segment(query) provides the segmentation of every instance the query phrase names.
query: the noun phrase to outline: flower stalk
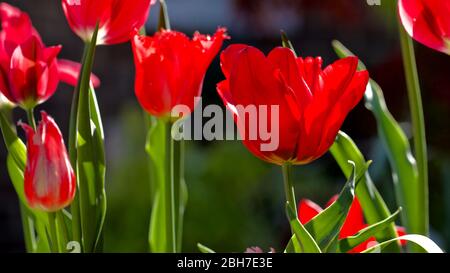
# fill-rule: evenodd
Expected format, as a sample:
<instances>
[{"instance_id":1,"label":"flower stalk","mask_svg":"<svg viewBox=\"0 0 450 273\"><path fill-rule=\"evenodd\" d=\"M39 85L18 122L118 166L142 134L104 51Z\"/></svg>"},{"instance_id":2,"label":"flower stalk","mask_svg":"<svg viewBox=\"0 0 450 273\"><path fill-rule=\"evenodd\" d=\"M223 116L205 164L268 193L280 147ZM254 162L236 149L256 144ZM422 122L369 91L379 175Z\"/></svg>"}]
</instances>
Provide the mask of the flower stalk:
<instances>
[{"instance_id":1,"label":"flower stalk","mask_svg":"<svg viewBox=\"0 0 450 273\"><path fill-rule=\"evenodd\" d=\"M415 189L417 196L415 201L417 207L416 211L419 215L412 217L408 217L408 231L427 236L429 231L428 222L429 222L428 203L428 169L427 150L425 126L422 98L414 50L414 45L412 40L399 23L399 28L404 67L406 80L413 132L414 150L417 163L419 179ZM413 218L418 220L411 222Z\"/></svg>"}]
</instances>

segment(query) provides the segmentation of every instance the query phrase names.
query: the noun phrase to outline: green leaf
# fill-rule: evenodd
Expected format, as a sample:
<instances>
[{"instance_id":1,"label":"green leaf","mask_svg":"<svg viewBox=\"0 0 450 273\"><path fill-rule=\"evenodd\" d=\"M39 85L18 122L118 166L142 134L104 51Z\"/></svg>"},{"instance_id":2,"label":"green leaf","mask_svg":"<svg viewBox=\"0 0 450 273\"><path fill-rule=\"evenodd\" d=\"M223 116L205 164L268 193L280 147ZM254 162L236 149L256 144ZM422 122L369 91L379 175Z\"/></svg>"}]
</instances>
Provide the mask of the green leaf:
<instances>
[{"instance_id":1,"label":"green leaf","mask_svg":"<svg viewBox=\"0 0 450 273\"><path fill-rule=\"evenodd\" d=\"M344 223L354 198L354 191L356 183L361 177L356 175L356 170L354 162L349 161L353 170L348 181L339 195L338 199L331 205L308 222L305 227L309 232L318 244L323 252L328 252L335 251L330 247L334 245L338 237L340 231ZM360 172L364 174L368 166L365 166Z\"/></svg>"},{"instance_id":2,"label":"green leaf","mask_svg":"<svg viewBox=\"0 0 450 273\"><path fill-rule=\"evenodd\" d=\"M395 220L401 211L400 207L396 212L389 217L384 220L360 230L357 234L347 237L343 239L339 240L339 251L337 252L345 253L351 250L369 239L377 234L381 231L389 227L392 222L393 224Z\"/></svg>"},{"instance_id":3,"label":"green leaf","mask_svg":"<svg viewBox=\"0 0 450 273\"><path fill-rule=\"evenodd\" d=\"M205 254L208 253L216 253L215 251L211 249L206 246L205 246L200 243L198 243L197 246L200 252Z\"/></svg>"},{"instance_id":4,"label":"green leaf","mask_svg":"<svg viewBox=\"0 0 450 273\"><path fill-rule=\"evenodd\" d=\"M418 201L420 197L419 188L419 177L416 162L412 154L409 142L404 132L392 116L386 106L381 89L375 81L371 80L366 92L366 106L374 115L377 121L379 135L385 147L393 173L394 187L396 191L397 203L404 208L402 216L402 221L410 233L422 233L425 228L421 219L425 219L424 211L422 210Z\"/></svg>"},{"instance_id":5,"label":"green leaf","mask_svg":"<svg viewBox=\"0 0 450 273\"><path fill-rule=\"evenodd\" d=\"M356 195L362 207L366 220L370 225L382 221L390 216L391 214L385 202L376 188L370 176L369 172L366 172L356 187ZM340 131L330 151L341 168L347 178L351 176L351 166L346 162L350 160L356 163L356 168L360 169L365 163L365 159L361 152L351 138L343 132ZM397 237L397 233L393 222L389 227L375 236L378 241L385 241ZM400 246L394 244L389 246L386 250L390 252L400 252Z\"/></svg>"},{"instance_id":6,"label":"green leaf","mask_svg":"<svg viewBox=\"0 0 450 273\"><path fill-rule=\"evenodd\" d=\"M18 196L22 208L23 206L22 212L26 213L21 217L27 217L27 221L29 226L23 228L29 233L34 233L33 229L35 228L38 235L37 239L36 237L31 239L35 241L33 244L33 252L50 252L50 248L46 231L46 228L48 224L48 219L46 213L36 210L31 209L28 204L25 198L24 189L24 177L23 170L19 167L18 167L16 162L13 158L11 154L8 154L7 159L7 167L10 178Z\"/></svg>"},{"instance_id":7,"label":"green leaf","mask_svg":"<svg viewBox=\"0 0 450 273\"><path fill-rule=\"evenodd\" d=\"M365 95L366 108L370 110L374 115L377 122L379 135L385 147L393 173L394 186L396 191L397 201L399 205L403 208L402 217L402 221L410 233L423 233L427 228L421 219L425 219L425 211L422 210L418 201L421 195L419 192L419 176L416 161L412 154L410 145L406 135L390 113L386 105L381 88L375 81L370 80ZM353 53L338 41L334 41L333 46L337 54L341 57L350 56L354 56ZM359 69L365 69L365 66L360 62Z\"/></svg>"},{"instance_id":8,"label":"green leaf","mask_svg":"<svg viewBox=\"0 0 450 273\"><path fill-rule=\"evenodd\" d=\"M293 249L295 253L321 253L321 250L312 236L299 221L295 212L291 205L287 201L286 206L286 210L292 230L294 234L289 244L288 243L287 251L292 251Z\"/></svg>"},{"instance_id":9,"label":"green leaf","mask_svg":"<svg viewBox=\"0 0 450 273\"><path fill-rule=\"evenodd\" d=\"M355 56L353 53L340 42L336 40L334 40L333 42L332 40L332 45L335 51L339 58L345 58L351 56ZM366 67L363 62L362 63L360 59L358 62L358 70L367 70Z\"/></svg>"},{"instance_id":10,"label":"green leaf","mask_svg":"<svg viewBox=\"0 0 450 273\"><path fill-rule=\"evenodd\" d=\"M295 56L297 56L297 55L293 46L293 45L288 37L287 33L286 33L283 31L281 31L282 46L286 48L288 48L292 50Z\"/></svg>"},{"instance_id":11,"label":"green leaf","mask_svg":"<svg viewBox=\"0 0 450 273\"><path fill-rule=\"evenodd\" d=\"M80 216L82 235L82 245L84 252L97 252L101 246L103 225L106 213L105 174L105 163L103 130L98 107L94 91L90 84L90 78L95 52L98 29L97 27L88 46L88 50L84 57L83 64L83 68L78 88L79 92L76 126L77 130L76 155L77 155L76 166L78 185L78 197L80 212Z\"/></svg>"},{"instance_id":12,"label":"green leaf","mask_svg":"<svg viewBox=\"0 0 450 273\"><path fill-rule=\"evenodd\" d=\"M8 120L4 115L3 111L0 111L0 126L6 147L9 153L14 160L16 164L21 170L25 170L27 156L26 153L26 147L24 143L18 137L15 131Z\"/></svg>"},{"instance_id":13,"label":"green leaf","mask_svg":"<svg viewBox=\"0 0 450 273\"><path fill-rule=\"evenodd\" d=\"M393 239L392 239L376 245L368 249L361 253L374 253L379 252L384 248L389 245L395 242L397 242L403 240L411 242L419 246L425 251L428 253L444 253L440 247L437 244L427 237L422 235L413 234L409 234Z\"/></svg>"}]
</instances>

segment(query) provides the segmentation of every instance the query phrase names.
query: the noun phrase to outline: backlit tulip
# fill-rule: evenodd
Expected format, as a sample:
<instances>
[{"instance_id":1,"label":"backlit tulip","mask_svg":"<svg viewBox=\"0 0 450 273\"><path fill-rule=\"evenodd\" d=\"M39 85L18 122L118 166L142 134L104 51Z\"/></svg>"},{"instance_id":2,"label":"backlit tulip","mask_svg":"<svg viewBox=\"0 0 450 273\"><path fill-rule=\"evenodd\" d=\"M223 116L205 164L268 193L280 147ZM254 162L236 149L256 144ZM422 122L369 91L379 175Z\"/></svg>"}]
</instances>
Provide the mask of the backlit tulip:
<instances>
[{"instance_id":1,"label":"backlit tulip","mask_svg":"<svg viewBox=\"0 0 450 273\"><path fill-rule=\"evenodd\" d=\"M149 13L150 7L156 0L135 0L131 1L119 0L62 0L62 4L66 17L71 28L82 40L86 41L90 40L98 23L99 29L97 44L99 45L103 44L106 45L122 43L129 40L134 30L142 27L145 23Z\"/></svg>"},{"instance_id":2,"label":"backlit tulip","mask_svg":"<svg viewBox=\"0 0 450 273\"><path fill-rule=\"evenodd\" d=\"M399 0L398 3L399 16L404 27L407 32L411 36L417 41L431 48L445 53L450 54L450 0Z\"/></svg>"},{"instance_id":3,"label":"backlit tulip","mask_svg":"<svg viewBox=\"0 0 450 273\"><path fill-rule=\"evenodd\" d=\"M358 58L352 57L339 60L322 70L322 61L321 57L313 58L296 58L290 49L280 47L273 49L267 57L260 51L253 47L245 45L231 45L221 55L221 66L226 79L217 85L217 90L227 107L233 114L245 146L255 155L265 161L281 165L288 162L295 164L306 164L322 156L332 145L339 130L348 114L362 98L368 82L369 77L367 71L357 72ZM261 127L261 123L269 128L274 121L278 128L278 144L275 150L262 149L262 144L268 142L260 135L251 139L249 135L254 123ZM259 116L251 118L241 111L237 110L239 106L245 107L254 106L258 107L275 105L279 107L278 116L268 110L266 122Z\"/></svg>"},{"instance_id":4,"label":"backlit tulip","mask_svg":"<svg viewBox=\"0 0 450 273\"><path fill-rule=\"evenodd\" d=\"M42 41L38 33L34 28L28 15L16 8L5 3L0 3L0 16L2 25L2 29L0 33L0 91L8 100L25 108L31 108L45 101L54 94L60 80L68 83L72 85L76 85L80 67L80 65L66 60L57 60L57 56L61 50L61 46L46 47ZM93 84L98 86L98 78L92 77Z\"/></svg>"},{"instance_id":5,"label":"backlit tulip","mask_svg":"<svg viewBox=\"0 0 450 273\"><path fill-rule=\"evenodd\" d=\"M222 46L223 40L227 38L225 28L219 28L216 33L212 36L195 33L193 38L190 39L182 33L175 31L162 30L153 36L141 36L136 33L132 40L133 49L136 69L135 88L135 93L142 107L150 113L156 116L165 116L169 115L173 107L180 104L188 106L192 112L194 106L194 97L199 96L201 93L204 76L210 64Z\"/></svg>"},{"instance_id":6,"label":"backlit tulip","mask_svg":"<svg viewBox=\"0 0 450 273\"><path fill-rule=\"evenodd\" d=\"M338 237L341 239L354 235L363 229L367 227L367 225L365 222L363 212L360 204L357 198L355 198L351 206L345 221L341 229ZM323 210L320 206L313 202L307 199L303 199L299 204L298 209L298 216L301 223L305 225L313 218ZM366 241L351 250L350 252L355 253L361 252L377 243L375 238L371 238ZM405 235L404 227L397 227L397 232L399 236ZM334 202L335 202L338 196L336 195L327 203L326 207L330 206ZM403 241L402 244L406 244Z\"/></svg>"},{"instance_id":7,"label":"backlit tulip","mask_svg":"<svg viewBox=\"0 0 450 273\"><path fill-rule=\"evenodd\" d=\"M74 197L76 188L76 181L73 169L70 163L65 145L60 131L55 121L44 112L41 112L42 119L36 131L26 124L20 124L26 132L27 138L27 160L24 178L25 195L30 207L51 212L59 210L65 207L71 203Z\"/></svg>"}]
</instances>

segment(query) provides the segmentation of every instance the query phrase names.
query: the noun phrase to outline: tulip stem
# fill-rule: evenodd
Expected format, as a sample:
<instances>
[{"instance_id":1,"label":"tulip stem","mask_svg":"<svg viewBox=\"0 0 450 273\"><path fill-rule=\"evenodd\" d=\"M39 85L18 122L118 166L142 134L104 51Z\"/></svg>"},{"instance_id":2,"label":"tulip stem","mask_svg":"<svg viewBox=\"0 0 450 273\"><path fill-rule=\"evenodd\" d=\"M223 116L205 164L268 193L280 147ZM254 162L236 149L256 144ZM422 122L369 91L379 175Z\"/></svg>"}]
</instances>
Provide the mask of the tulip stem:
<instances>
[{"instance_id":1,"label":"tulip stem","mask_svg":"<svg viewBox=\"0 0 450 273\"><path fill-rule=\"evenodd\" d=\"M417 194L416 201L418 215L413 215L407 216L409 223L407 223L408 232L421 234L427 236L429 231L428 196L428 173L427 150L424 116L421 93L413 42L401 25L399 27L402 52L408 95L410 109L411 113L413 132L414 147L418 170L418 184L415 190Z\"/></svg>"},{"instance_id":2,"label":"tulip stem","mask_svg":"<svg viewBox=\"0 0 450 273\"><path fill-rule=\"evenodd\" d=\"M36 124L34 116L34 108L29 108L26 110L27 116L27 117L29 124L33 129L35 132L36 130Z\"/></svg>"},{"instance_id":3,"label":"tulip stem","mask_svg":"<svg viewBox=\"0 0 450 273\"><path fill-rule=\"evenodd\" d=\"M295 196L295 192L292 179L292 164L290 163L284 163L282 166L283 179L284 183L284 187L286 198L287 201L293 210L297 213Z\"/></svg>"},{"instance_id":4,"label":"tulip stem","mask_svg":"<svg viewBox=\"0 0 450 273\"><path fill-rule=\"evenodd\" d=\"M172 140L173 144L173 166L174 188L174 206L176 211L175 214L175 223L176 241L176 245L177 251L181 252L182 245L182 241L183 225L184 204L182 204L182 188L184 168L184 144L183 140Z\"/></svg>"},{"instance_id":5,"label":"tulip stem","mask_svg":"<svg viewBox=\"0 0 450 273\"><path fill-rule=\"evenodd\" d=\"M174 181L173 162L174 140L171 134L172 123L169 119L165 124L166 139L165 156L166 163L165 164L165 203L166 211L165 215L166 219L166 226L167 248L168 252L172 253L176 253L177 248L176 245L176 218L175 208Z\"/></svg>"},{"instance_id":6,"label":"tulip stem","mask_svg":"<svg viewBox=\"0 0 450 273\"><path fill-rule=\"evenodd\" d=\"M54 212L49 212L48 215L49 226L49 230L51 241L51 243L50 244L52 253L58 253L59 251L58 240L56 228L56 213Z\"/></svg>"}]
</instances>

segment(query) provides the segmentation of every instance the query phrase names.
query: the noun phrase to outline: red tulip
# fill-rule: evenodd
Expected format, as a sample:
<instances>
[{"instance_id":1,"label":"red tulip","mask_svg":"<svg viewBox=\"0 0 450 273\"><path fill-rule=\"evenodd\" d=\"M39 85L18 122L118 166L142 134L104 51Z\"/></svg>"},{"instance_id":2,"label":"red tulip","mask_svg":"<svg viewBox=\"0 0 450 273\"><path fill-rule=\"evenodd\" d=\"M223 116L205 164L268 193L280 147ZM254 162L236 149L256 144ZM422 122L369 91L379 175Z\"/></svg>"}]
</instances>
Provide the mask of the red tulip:
<instances>
[{"instance_id":1,"label":"red tulip","mask_svg":"<svg viewBox=\"0 0 450 273\"><path fill-rule=\"evenodd\" d=\"M188 106L192 111L194 107L194 97L199 96L201 93L204 76L210 64L222 46L223 40L227 38L226 33L226 29L220 27L213 36L207 36L195 33L192 40L180 32L163 30L150 37L141 36L136 33L132 41L136 70L135 89L136 95L142 107L155 116L162 116L169 115L173 107L180 104Z\"/></svg>"},{"instance_id":2,"label":"red tulip","mask_svg":"<svg viewBox=\"0 0 450 273\"><path fill-rule=\"evenodd\" d=\"M41 112L42 120L39 124L36 133L30 126L20 123L27 135L27 160L24 178L25 195L30 207L52 212L62 209L71 203L74 197L76 188L76 181L73 169L70 163L65 145L60 131L55 121L44 112Z\"/></svg>"},{"instance_id":3,"label":"red tulip","mask_svg":"<svg viewBox=\"0 0 450 273\"><path fill-rule=\"evenodd\" d=\"M61 46L46 47L42 41L38 33L34 28L28 15L16 8L5 3L0 3L0 16L2 25L2 29L0 33L0 92L13 103L21 105L24 108L30 108L45 101L54 94L60 79L72 85L76 85L80 67L78 64L65 60L57 60L57 56L61 50ZM93 84L98 85L99 81L96 77L92 77Z\"/></svg>"},{"instance_id":4,"label":"red tulip","mask_svg":"<svg viewBox=\"0 0 450 273\"><path fill-rule=\"evenodd\" d=\"M402 23L406 31L417 41L429 47L444 53L450 54L450 0L399 0L398 5L399 15Z\"/></svg>"},{"instance_id":5,"label":"red tulip","mask_svg":"<svg viewBox=\"0 0 450 273\"><path fill-rule=\"evenodd\" d=\"M97 43L106 45L122 43L128 41L131 37L134 30L142 27L145 23L149 13L150 7L156 0L135 0L131 1L117 0L62 0L62 4L66 17L71 28L82 40L87 41L91 39L96 26L99 25L99 31Z\"/></svg>"},{"instance_id":6,"label":"red tulip","mask_svg":"<svg viewBox=\"0 0 450 273\"><path fill-rule=\"evenodd\" d=\"M226 79L217 85L217 90L225 104L233 114L245 146L257 157L268 162L281 165L286 162L294 164L306 164L322 156L331 146L344 120L351 109L361 100L367 85L369 77L367 71L357 72L358 58L350 57L338 61L322 70L322 61L321 57L313 58L296 58L290 49L280 47L273 49L267 57L256 48L245 45L231 45L221 53L221 66ZM248 119L247 115L242 113L237 106L247 107L252 106L278 106L279 110L278 117L270 112L267 119L268 123L267 128L276 119L278 127L278 145L276 149L269 151L261 148L263 143L268 142L260 136L251 138L248 134L255 120ZM262 117L258 116L257 124L261 124Z\"/></svg>"},{"instance_id":7,"label":"red tulip","mask_svg":"<svg viewBox=\"0 0 450 273\"><path fill-rule=\"evenodd\" d=\"M346 219L340 231L338 238L341 239L354 235L360 231L368 226L365 222L363 212L360 204L357 198L355 198L351 206ZM323 210L320 206L313 202L307 199L303 199L299 204L298 209L298 216L301 223L305 225L306 224ZM370 238L350 251L348 252L354 253L358 253L363 251L369 248L377 243L375 238ZM405 235L404 228L402 227L397 227L397 232L399 236ZM336 194L327 204L326 208L335 202L338 197ZM402 242L403 246L406 242Z\"/></svg>"}]
</instances>

